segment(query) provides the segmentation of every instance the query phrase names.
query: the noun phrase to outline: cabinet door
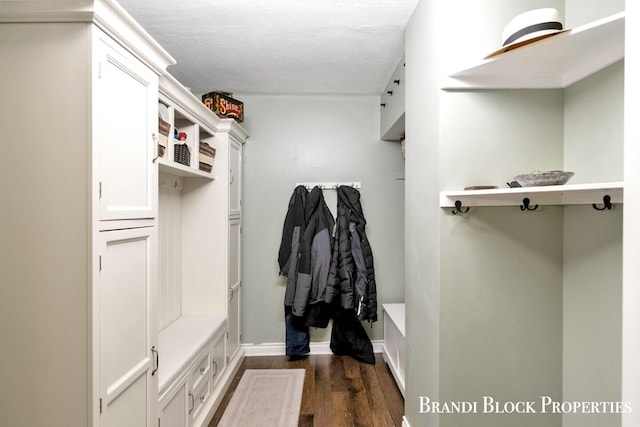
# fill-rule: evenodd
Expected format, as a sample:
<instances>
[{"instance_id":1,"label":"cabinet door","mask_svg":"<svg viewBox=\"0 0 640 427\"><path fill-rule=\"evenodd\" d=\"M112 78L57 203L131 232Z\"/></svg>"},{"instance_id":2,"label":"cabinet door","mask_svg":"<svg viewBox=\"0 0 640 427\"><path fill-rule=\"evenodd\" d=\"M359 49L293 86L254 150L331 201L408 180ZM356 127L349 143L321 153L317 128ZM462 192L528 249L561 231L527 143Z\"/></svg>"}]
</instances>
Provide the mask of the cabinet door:
<instances>
[{"instance_id":1,"label":"cabinet door","mask_svg":"<svg viewBox=\"0 0 640 427\"><path fill-rule=\"evenodd\" d=\"M227 346L227 354L229 358L233 357L240 344L240 299L241 277L241 220L238 218L229 221L229 257L228 276L229 280L228 287L229 296L228 315L228 330L229 336Z\"/></svg>"},{"instance_id":2,"label":"cabinet door","mask_svg":"<svg viewBox=\"0 0 640 427\"><path fill-rule=\"evenodd\" d=\"M231 138L229 141L229 175L229 217L237 217L241 215L242 193L242 146Z\"/></svg>"},{"instance_id":3,"label":"cabinet door","mask_svg":"<svg viewBox=\"0 0 640 427\"><path fill-rule=\"evenodd\" d=\"M157 400L157 377L155 373L157 366L157 336L155 327L157 320L153 307L155 296L155 226L134 229L100 232L97 304L99 347L98 365L99 387L100 425L104 427L150 427L156 424L155 420Z\"/></svg>"},{"instance_id":4,"label":"cabinet door","mask_svg":"<svg viewBox=\"0 0 640 427\"><path fill-rule=\"evenodd\" d=\"M222 375L226 367L225 356L225 335L223 334L214 341L213 347L213 353L212 368L213 384L215 388L219 379Z\"/></svg>"},{"instance_id":5,"label":"cabinet door","mask_svg":"<svg viewBox=\"0 0 640 427\"><path fill-rule=\"evenodd\" d=\"M95 69L93 95L93 138L95 142L95 163L98 169L96 178L99 201L99 220L107 220L152 218L156 216L157 194L157 174L154 159L157 148L158 110L157 106L158 88L158 78L156 74L101 32L97 31L94 37L96 55L94 59Z\"/></svg>"},{"instance_id":6,"label":"cabinet door","mask_svg":"<svg viewBox=\"0 0 640 427\"><path fill-rule=\"evenodd\" d=\"M173 427L185 427L188 425L187 404L187 387L186 382L182 382L182 383L171 397L167 403L162 406L160 417L160 426Z\"/></svg>"}]
</instances>

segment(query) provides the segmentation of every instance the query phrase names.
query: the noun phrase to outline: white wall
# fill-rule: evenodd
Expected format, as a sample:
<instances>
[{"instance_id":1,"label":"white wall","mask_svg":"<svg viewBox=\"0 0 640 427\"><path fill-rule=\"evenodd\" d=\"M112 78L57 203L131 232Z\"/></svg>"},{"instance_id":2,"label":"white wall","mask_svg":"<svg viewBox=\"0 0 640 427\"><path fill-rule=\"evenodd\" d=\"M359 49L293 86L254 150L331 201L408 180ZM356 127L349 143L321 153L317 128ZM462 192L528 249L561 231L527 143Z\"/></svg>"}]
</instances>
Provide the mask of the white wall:
<instances>
[{"instance_id":1,"label":"white wall","mask_svg":"<svg viewBox=\"0 0 640 427\"><path fill-rule=\"evenodd\" d=\"M367 235L373 248L378 295L378 320L371 329L365 322L365 328L372 339L383 339L381 304L388 302L402 302L404 298L404 274L403 270L404 248L404 163L398 142L380 141L379 136L379 96L250 96L236 95L245 105L245 127L251 136L244 146L243 163L243 222L242 343L283 343L285 334L283 310L285 279L278 275L277 258L283 223L291 194L297 182L361 182L361 199L367 223ZM330 341L330 327L325 330L312 330L312 341ZM335 191L324 191L327 206L335 212Z\"/></svg>"},{"instance_id":2,"label":"white wall","mask_svg":"<svg viewBox=\"0 0 640 427\"><path fill-rule=\"evenodd\" d=\"M557 168L577 171L575 182L612 181L622 177L622 64L617 64L567 90L439 91L442 77L493 50L498 45L503 25L518 13L541 6L535 1L421 1L407 28L406 47L407 100L406 225L407 366L406 416L411 426L557 426L576 420L558 415L436 415L419 413L419 396L442 401L476 401L486 394L503 401L533 400L545 394L555 399L620 399L621 215L620 207L601 216L590 207L541 207L535 212L522 212L517 208L474 208L468 216L454 215L437 207L437 192L472 185L505 185L516 173ZM596 19L618 10L608 10L602 14L576 16L576 21ZM564 12L563 0L544 4ZM591 416L588 421L597 425L601 418ZM613 416L606 422L619 423L620 417Z\"/></svg>"}]
</instances>

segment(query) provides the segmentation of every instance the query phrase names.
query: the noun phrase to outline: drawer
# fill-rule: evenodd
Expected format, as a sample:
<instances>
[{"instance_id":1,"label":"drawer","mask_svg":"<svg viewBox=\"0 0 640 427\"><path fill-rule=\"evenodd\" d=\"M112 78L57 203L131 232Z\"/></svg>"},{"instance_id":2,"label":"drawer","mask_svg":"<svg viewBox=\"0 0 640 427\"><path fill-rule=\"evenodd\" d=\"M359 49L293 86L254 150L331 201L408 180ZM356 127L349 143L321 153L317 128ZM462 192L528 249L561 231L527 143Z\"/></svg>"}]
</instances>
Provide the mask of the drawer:
<instances>
[{"instance_id":1,"label":"drawer","mask_svg":"<svg viewBox=\"0 0 640 427\"><path fill-rule=\"evenodd\" d=\"M212 356L212 347L208 347L206 351L198 358L194 368L192 369L191 374L191 378L192 390L199 389L203 380L207 380L211 378Z\"/></svg>"},{"instance_id":2,"label":"drawer","mask_svg":"<svg viewBox=\"0 0 640 427\"><path fill-rule=\"evenodd\" d=\"M194 387L194 391L192 392L192 396L189 396L191 399L192 408L190 412L191 419L196 419L199 415L206 402L207 402L211 394L211 379L207 378L206 380L200 381L199 388Z\"/></svg>"}]
</instances>

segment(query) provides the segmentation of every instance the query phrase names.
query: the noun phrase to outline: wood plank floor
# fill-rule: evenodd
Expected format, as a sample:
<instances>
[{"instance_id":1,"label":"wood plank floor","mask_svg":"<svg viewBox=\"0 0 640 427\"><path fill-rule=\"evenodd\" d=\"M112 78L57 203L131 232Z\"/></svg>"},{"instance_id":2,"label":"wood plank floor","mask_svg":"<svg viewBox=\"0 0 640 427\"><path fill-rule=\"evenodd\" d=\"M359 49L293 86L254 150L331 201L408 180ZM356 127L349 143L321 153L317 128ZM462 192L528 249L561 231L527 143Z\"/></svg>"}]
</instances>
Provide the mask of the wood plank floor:
<instances>
[{"instance_id":1,"label":"wood plank floor","mask_svg":"<svg viewBox=\"0 0 640 427\"><path fill-rule=\"evenodd\" d=\"M299 422L299 427L400 427L404 410L404 401L389 369L380 354L376 354L376 363L373 365L361 363L348 356L322 355L312 355L299 360L291 361L285 356L257 356L245 358L228 391L215 414L209 427L215 427L220 420L245 369L265 369L302 368L306 370Z\"/></svg>"}]
</instances>

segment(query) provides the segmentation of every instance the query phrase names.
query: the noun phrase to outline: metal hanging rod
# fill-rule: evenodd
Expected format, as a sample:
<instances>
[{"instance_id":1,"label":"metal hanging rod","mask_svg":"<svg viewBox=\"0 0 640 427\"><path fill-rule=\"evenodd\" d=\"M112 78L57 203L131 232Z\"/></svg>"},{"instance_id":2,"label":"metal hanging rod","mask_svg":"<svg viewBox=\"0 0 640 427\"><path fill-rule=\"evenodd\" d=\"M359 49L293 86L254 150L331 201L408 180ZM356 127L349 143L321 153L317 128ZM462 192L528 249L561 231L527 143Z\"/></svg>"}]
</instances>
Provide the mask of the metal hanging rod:
<instances>
[{"instance_id":1,"label":"metal hanging rod","mask_svg":"<svg viewBox=\"0 0 640 427\"><path fill-rule=\"evenodd\" d=\"M312 190L316 186L323 190L336 190L340 186L348 186L352 187L356 189L360 189L362 185L361 186L361 182L314 182L310 183L296 183L296 186L301 186L299 185L305 186L308 190Z\"/></svg>"}]
</instances>

